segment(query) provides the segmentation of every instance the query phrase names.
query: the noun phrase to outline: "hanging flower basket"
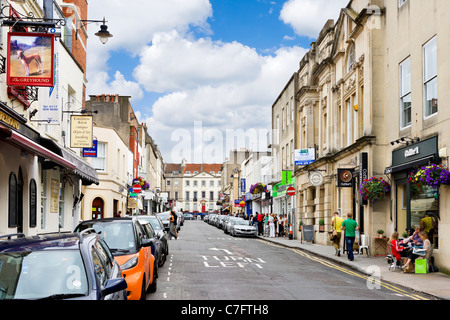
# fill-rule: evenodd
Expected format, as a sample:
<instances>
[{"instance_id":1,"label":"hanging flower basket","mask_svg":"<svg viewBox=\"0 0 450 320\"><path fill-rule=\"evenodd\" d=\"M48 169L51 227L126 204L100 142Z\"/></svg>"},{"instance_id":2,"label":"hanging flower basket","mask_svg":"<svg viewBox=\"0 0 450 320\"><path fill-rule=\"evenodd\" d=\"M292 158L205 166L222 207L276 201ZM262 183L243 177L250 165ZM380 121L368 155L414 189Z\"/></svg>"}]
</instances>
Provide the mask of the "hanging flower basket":
<instances>
[{"instance_id":1,"label":"hanging flower basket","mask_svg":"<svg viewBox=\"0 0 450 320\"><path fill-rule=\"evenodd\" d=\"M149 183L145 181L142 177L138 177L133 179L133 184L137 184L141 185L142 189L145 190L149 189L150 187Z\"/></svg>"},{"instance_id":2,"label":"hanging flower basket","mask_svg":"<svg viewBox=\"0 0 450 320\"><path fill-rule=\"evenodd\" d=\"M361 183L359 192L362 198L371 202L372 203L378 200L382 200L386 196L390 194L391 188L390 184L382 178L372 177L370 179L366 179Z\"/></svg>"},{"instance_id":3,"label":"hanging flower basket","mask_svg":"<svg viewBox=\"0 0 450 320\"><path fill-rule=\"evenodd\" d=\"M257 184L252 185L250 189L250 193L253 194L257 194L265 192L267 192L267 187L266 185L261 183L257 183Z\"/></svg>"},{"instance_id":4,"label":"hanging flower basket","mask_svg":"<svg viewBox=\"0 0 450 320\"><path fill-rule=\"evenodd\" d=\"M436 188L440 187L442 185L450 185L450 173L446 167L442 165L430 164L432 165L422 167L410 173L409 178L409 182L412 188L421 190L424 186L428 186Z\"/></svg>"}]
</instances>

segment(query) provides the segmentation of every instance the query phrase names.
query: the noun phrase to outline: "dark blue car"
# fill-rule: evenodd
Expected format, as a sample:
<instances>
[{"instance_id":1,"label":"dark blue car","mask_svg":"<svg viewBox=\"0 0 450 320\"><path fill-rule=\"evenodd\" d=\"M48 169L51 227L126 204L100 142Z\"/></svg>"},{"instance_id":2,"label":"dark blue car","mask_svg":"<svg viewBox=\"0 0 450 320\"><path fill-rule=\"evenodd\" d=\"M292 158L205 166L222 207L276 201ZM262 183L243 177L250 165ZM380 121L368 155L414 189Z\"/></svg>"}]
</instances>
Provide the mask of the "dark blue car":
<instances>
[{"instance_id":1,"label":"dark blue car","mask_svg":"<svg viewBox=\"0 0 450 320\"><path fill-rule=\"evenodd\" d=\"M92 300L126 300L126 289L127 285L119 266L115 261L106 243L91 229L79 233L53 234L25 237L21 234L0 236L0 300L11 299L29 300L52 299L58 300L63 299Z\"/></svg>"}]
</instances>

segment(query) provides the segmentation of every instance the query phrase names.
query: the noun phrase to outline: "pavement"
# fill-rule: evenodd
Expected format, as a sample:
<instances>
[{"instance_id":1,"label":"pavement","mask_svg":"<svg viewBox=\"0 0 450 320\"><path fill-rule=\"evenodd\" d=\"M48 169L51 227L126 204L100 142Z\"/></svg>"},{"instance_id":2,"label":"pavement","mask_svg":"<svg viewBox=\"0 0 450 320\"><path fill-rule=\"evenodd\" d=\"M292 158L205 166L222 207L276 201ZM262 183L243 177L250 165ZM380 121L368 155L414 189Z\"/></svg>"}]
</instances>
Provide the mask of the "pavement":
<instances>
[{"instance_id":1,"label":"pavement","mask_svg":"<svg viewBox=\"0 0 450 320\"><path fill-rule=\"evenodd\" d=\"M289 239L285 237L276 237L274 238L259 236L260 239L294 249L298 249L308 253L316 255L342 265L349 267L367 275L374 276L373 270L379 270L380 278L381 281L411 289L419 293L425 294L441 300L450 300L450 277L443 273L439 272L425 274L405 273L400 269L393 271L388 269L388 264L385 256L368 256L364 249L364 254L358 255L355 250L354 261L349 261L346 254L342 254L342 248L340 257L336 256L334 247L330 246L315 244L308 242L302 242L296 239ZM380 267L375 269L374 266Z\"/></svg>"}]
</instances>

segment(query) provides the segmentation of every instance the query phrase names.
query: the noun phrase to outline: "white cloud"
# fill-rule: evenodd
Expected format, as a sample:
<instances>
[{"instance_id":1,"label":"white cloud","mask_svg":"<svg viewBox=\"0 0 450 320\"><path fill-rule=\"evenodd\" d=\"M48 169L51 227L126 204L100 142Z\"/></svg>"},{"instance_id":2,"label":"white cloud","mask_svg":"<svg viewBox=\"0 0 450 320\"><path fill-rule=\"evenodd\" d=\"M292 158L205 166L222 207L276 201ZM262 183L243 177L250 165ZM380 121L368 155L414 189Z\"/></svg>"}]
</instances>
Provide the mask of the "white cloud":
<instances>
[{"instance_id":1,"label":"white cloud","mask_svg":"<svg viewBox=\"0 0 450 320\"><path fill-rule=\"evenodd\" d=\"M168 33L162 33L155 35L151 45L142 52L139 66L135 71L135 77L148 91L161 92L190 89L202 85L216 85L224 82L231 83L242 83L251 79L260 72L260 58L255 50L236 42L228 43L214 42L207 38L191 39L185 37L176 31Z\"/></svg>"},{"instance_id":2,"label":"white cloud","mask_svg":"<svg viewBox=\"0 0 450 320\"><path fill-rule=\"evenodd\" d=\"M217 56L211 59L220 62L232 61L240 56L246 56L247 64L252 66L249 73L245 66L237 69L230 65L230 76L219 79L207 68L200 67L191 69L190 78L201 79L197 84L191 83L187 90L176 90L161 97L152 107L153 116L145 120L149 127L150 134L158 141L163 154L173 156L172 152L175 145L171 134L183 129L186 137L193 147L189 151L196 149L206 149L207 141L198 146L198 139L194 142L195 135L193 131L196 123L200 123L204 131L218 130L221 134L221 139L215 141L214 149L221 150L223 154L230 145L226 145L227 131L235 132L240 129L247 130L271 129L271 107L276 98L291 76L297 69L299 61L307 51L299 47L279 49L274 56L262 56L255 54L247 55L250 48L240 45L232 50L218 50L222 44L201 40L192 41L188 44L177 42L184 49L170 48L188 57L191 53L190 48L201 57L207 57L214 49ZM168 84L172 82L182 84L180 80L186 77L185 70L179 70L175 64L172 69L163 72L162 76ZM233 148L245 147L256 149L266 144L266 135L255 141L247 142L247 145L232 145ZM155 61L148 63L153 66L162 63L154 56ZM182 160L181 158L173 159L164 159L169 162ZM159 56L164 61L165 54ZM209 155L203 154L207 159Z\"/></svg>"},{"instance_id":3,"label":"white cloud","mask_svg":"<svg viewBox=\"0 0 450 320\"><path fill-rule=\"evenodd\" d=\"M209 30L207 20L212 14L212 7L208 0L163 0L132 0L132 5L128 2L121 0L94 0L89 2L89 20L102 20L104 16L107 20L108 30L113 36L106 45L101 44L95 35L100 27L92 23L88 25L89 38L88 42L87 75L90 84L95 83L96 87L89 85L88 90L93 94L99 93L94 91L102 87L102 81L109 79L103 74L109 70L107 63L110 56L109 52L120 49L127 51L133 55L139 55L156 33L177 30L182 33L188 31L190 27L194 27ZM107 82L103 82L103 87L108 88Z\"/></svg>"},{"instance_id":4,"label":"white cloud","mask_svg":"<svg viewBox=\"0 0 450 320\"><path fill-rule=\"evenodd\" d=\"M349 1L350 0L288 0L283 6L280 16L281 20L292 27L297 35L302 36L307 36L311 38L316 38L328 19L337 19L340 13L340 9L346 7Z\"/></svg>"},{"instance_id":5,"label":"white cloud","mask_svg":"<svg viewBox=\"0 0 450 320\"><path fill-rule=\"evenodd\" d=\"M228 152L227 132L236 133L242 138L246 130L271 129L271 106L297 67L306 50L297 46L282 48L270 55L261 55L254 49L237 42L225 43L205 38L196 39L189 34L192 26L208 30L207 19L213 14L209 0L133 0L133 7L140 9L124 15L124 2L120 0L109 0L106 7L104 1L94 0L89 3L90 19L107 18L110 32L114 35L106 45L102 45L92 34L99 28L89 27L90 34L88 54L88 94L119 94L141 99L145 91L163 93L149 110L136 110L140 121L147 124L150 134L159 146L166 162L176 162L182 159L177 154L177 134L182 133L189 143L188 161L211 161L211 149L217 150L216 157ZM111 51L124 49L139 57L139 64L134 71L134 79L126 79L123 74L107 64ZM258 144L266 146L266 138L264 134L258 138L263 141L251 142L245 147L258 149ZM206 139L195 139L194 128L200 124ZM212 136L218 138L211 144L208 139ZM233 145L237 149L243 145ZM114 76L108 76L110 70Z\"/></svg>"}]
</instances>

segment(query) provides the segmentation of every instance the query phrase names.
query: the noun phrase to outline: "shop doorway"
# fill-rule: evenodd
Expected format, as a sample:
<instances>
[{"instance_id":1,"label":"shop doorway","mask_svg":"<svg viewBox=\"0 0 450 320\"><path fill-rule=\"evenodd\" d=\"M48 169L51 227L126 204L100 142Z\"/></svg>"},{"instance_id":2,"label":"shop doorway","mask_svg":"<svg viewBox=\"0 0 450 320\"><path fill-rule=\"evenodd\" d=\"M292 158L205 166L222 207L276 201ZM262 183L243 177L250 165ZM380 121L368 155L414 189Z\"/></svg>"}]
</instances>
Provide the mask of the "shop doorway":
<instances>
[{"instance_id":1,"label":"shop doorway","mask_svg":"<svg viewBox=\"0 0 450 320\"><path fill-rule=\"evenodd\" d=\"M406 180L397 180L396 197L396 219L395 228L398 233L402 236L404 232L408 232L411 224L408 217L408 186Z\"/></svg>"},{"instance_id":2,"label":"shop doorway","mask_svg":"<svg viewBox=\"0 0 450 320\"><path fill-rule=\"evenodd\" d=\"M103 216L104 210L104 203L103 199L97 197L97 198L94 199L92 205L92 220L101 219L105 216Z\"/></svg>"}]
</instances>

